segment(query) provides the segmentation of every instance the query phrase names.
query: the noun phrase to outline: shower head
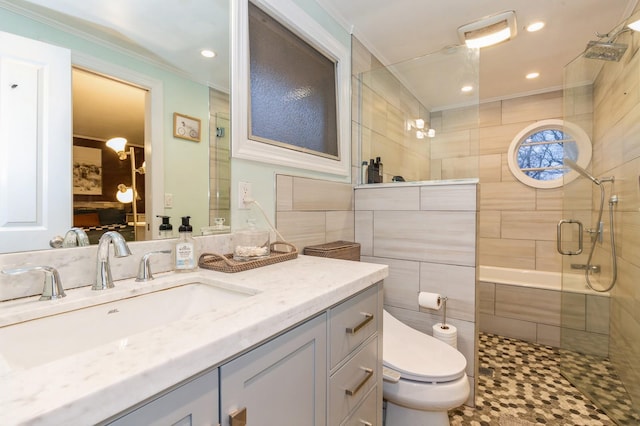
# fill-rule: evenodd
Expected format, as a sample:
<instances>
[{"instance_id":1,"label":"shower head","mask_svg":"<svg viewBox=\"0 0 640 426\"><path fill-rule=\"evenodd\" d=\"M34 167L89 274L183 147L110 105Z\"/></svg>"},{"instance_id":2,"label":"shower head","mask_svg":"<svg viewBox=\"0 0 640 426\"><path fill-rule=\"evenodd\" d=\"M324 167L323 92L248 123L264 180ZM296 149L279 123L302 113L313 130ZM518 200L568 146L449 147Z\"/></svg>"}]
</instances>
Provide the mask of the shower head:
<instances>
[{"instance_id":1,"label":"shower head","mask_svg":"<svg viewBox=\"0 0 640 426\"><path fill-rule=\"evenodd\" d=\"M626 44L617 43L600 41L589 41L586 49L583 54L585 58L612 61L619 61L626 51L628 47Z\"/></svg>"},{"instance_id":2,"label":"shower head","mask_svg":"<svg viewBox=\"0 0 640 426\"><path fill-rule=\"evenodd\" d=\"M589 179L594 183L597 185L601 185L601 181L592 175L574 161L570 159L565 157L563 160L563 164L568 166L577 172L584 177L588 178Z\"/></svg>"}]
</instances>

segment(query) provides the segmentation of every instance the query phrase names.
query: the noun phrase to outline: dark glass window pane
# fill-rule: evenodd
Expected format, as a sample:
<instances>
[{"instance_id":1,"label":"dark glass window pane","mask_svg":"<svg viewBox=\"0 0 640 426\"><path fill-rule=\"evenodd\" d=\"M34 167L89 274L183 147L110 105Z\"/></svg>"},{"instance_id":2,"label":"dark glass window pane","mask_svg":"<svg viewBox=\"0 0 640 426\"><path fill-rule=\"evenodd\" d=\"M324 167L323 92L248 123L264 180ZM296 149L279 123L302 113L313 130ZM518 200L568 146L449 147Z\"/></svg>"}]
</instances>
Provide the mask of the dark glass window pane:
<instances>
[{"instance_id":1,"label":"dark glass window pane","mask_svg":"<svg viewBox=\"0 0 640 426\"><path fill-rule=\"evenodd\" d=\"M267 143L292 145L287 147L335 158L339 157L337 130L336 81L336 64L254 5L249 2L250 70L250 138Z\"/></svg>"}]
</instances>

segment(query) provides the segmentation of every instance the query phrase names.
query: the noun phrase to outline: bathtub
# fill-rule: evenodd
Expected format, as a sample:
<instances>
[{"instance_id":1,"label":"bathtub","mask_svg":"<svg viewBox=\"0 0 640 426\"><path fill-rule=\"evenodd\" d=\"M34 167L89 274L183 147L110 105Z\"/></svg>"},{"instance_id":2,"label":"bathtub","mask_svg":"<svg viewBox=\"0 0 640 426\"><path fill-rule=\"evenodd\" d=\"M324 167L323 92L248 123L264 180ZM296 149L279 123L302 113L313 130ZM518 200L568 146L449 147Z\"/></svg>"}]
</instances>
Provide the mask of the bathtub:
<instances>
[{"instance_id":1,"label":"bathtub","mask_svg":"<svg viewBox=\"0 0 640 426\"><path fill-rule=\"evenodd\" d=\"M596 292L588 287L585 280L584 273L566 274L563 282L561 273L522 269L516 269L481 265L479 268L479 281L482 282L502 284L542 289L603 296L609 296L609 292Z\"/></svg>"},{"instance_id":2,"label":"bathtub","mask_svg":"<svg viewBox=\"0 0 640 426\"><path fill-rule=\"evenodd\" d=\"M570 335L576 335L580 340L589 341L592 337L604 343L608 334L609 312L609 293L599 293L588 288L583 273L569 274L563 278L562 274L542 271L513 269L489 266L479 266L478 271L479 276L478 293L479 329L483 332L559 347L561 331L564 339Z\"/></svg>"}]
</instances>

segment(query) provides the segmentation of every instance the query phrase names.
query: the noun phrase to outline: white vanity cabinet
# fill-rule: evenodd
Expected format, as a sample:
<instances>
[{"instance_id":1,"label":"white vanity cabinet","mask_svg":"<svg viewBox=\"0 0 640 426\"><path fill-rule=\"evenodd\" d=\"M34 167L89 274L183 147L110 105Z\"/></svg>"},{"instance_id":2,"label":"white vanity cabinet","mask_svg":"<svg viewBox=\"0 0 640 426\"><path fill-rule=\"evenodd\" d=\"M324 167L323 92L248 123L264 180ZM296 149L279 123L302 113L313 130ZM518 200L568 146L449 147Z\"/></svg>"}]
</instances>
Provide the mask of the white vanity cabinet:
<instances>
[{"instance_id":1,"label":"white vanity cabinet","mask_svg":"<svg viewBox=\"0 0 640 426\"><path fill-rule=\"evenodd\" d=\"M218 425L219 407L218 369L214 369L189 381L164 395L157 398L108 424L112 426L137 426L141 425L152 426L206 426L213 426Z\"/></svg>"},{"instance_id":2,"label":"white vanity cabinet","mask_svg":"<svg viewBox=\"0 0 640 426\"><path fill-rule=\"evenodd\" d=\"M242 356L220 367L221 387L221 422L223 426L294 425L298 426L326 424L327 348L326 312L319 316L264 344Z\"/></svg>"},{"instance_id":3,"label":"white vanity cabinet","mask_svg":"<svg viewBox=\"0 0 640 426\"><path fill-rule=\"evenodd\" d=\"M115 420L111 425L217 425L219 421L222 426L259 426L263 425L328 426L351 425L365 426L382 425L382 283L378 283L264 343Z\"/></svg>"}]
</instances>

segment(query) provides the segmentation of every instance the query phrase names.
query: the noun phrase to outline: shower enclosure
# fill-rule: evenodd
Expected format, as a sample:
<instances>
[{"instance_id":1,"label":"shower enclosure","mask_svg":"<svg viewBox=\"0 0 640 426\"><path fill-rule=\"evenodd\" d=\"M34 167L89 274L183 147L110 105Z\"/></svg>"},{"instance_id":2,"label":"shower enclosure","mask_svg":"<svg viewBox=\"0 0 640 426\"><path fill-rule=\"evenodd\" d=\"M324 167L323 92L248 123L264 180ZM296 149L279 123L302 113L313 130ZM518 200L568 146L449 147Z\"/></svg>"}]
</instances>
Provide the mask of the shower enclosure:
<instances>
[{"instance_id":1,"label":"shower enclosure","mask_svg":"<svg viewBox=\"0 0 640 426\"><path fill-rule=\"evenodd\" d=\"M561 373L575 386L619 425L640 425L640 299L637 287L640 277L640 189L639 182L640 160L640 142L637 125L640 120L640 62L632 54L637 48L637 42L631 33L625 33L615 42L627 44L631 48L616 62L580 56L565 67L564 100L564 117L566 121L579 125L590 135L593 147L592 161L588 170L577 179L563 186L563 217L578 220L584 224L584 248L581 254L563 257L563 281L561 327ZM578 242L577 228L573 228L572 233L567 230L563 237L564 243ZM582 282L582 291L569 290L569 283L577 279ZM604 211L599 221L602 191L604 191ZM586 285L585 272L594 289L610 291L593 291ZM588 271L576 269L579 265L589 265ZM607 208L613 208L613 216L608 215ZM614 177L612 181L602 177Z\"/></svg>"}]
</instances>

